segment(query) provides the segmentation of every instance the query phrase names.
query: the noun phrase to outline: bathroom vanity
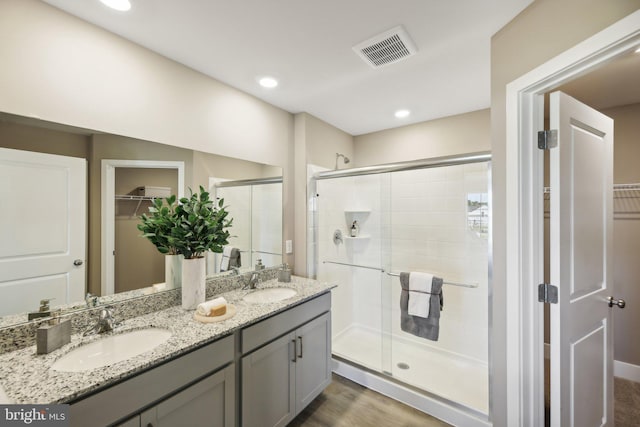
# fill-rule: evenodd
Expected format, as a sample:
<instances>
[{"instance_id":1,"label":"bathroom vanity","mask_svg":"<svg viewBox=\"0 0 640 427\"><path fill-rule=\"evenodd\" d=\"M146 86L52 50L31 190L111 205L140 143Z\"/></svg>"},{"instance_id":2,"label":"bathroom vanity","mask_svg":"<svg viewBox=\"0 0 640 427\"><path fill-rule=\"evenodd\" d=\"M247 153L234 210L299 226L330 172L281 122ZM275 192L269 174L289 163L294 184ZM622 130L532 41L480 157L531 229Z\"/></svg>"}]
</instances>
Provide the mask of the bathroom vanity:
<instances>
[{"instance_id":1,"label":"bathroom vanity","mask_svg":"<svg viewBox=\"0 0 640 427\"><path fill-rule=\"evenodd\" d=\"M138 426L212 425L217 426L284 426L331 382L330 290L334 285L295 277L285 286L296 290L296 295L282 301L250 303L243 300L251 291L237 289L221 295L237 307L237 315L223 322L203 324L193 320L193 312L174 307L126 320L118 332L146 328L162 328L173 332L167 341L150 351L117 363L88 371L60 372L51 369L52 364L74 348L101 338L74 336L70 344L47 355L38 356L31 347L0 355L0 378L9 398L15 403L69 403L71 426L97 425ZM259 288L280 287L285 285L274 280L261 284Z\"/></svg>"}]
</instances>

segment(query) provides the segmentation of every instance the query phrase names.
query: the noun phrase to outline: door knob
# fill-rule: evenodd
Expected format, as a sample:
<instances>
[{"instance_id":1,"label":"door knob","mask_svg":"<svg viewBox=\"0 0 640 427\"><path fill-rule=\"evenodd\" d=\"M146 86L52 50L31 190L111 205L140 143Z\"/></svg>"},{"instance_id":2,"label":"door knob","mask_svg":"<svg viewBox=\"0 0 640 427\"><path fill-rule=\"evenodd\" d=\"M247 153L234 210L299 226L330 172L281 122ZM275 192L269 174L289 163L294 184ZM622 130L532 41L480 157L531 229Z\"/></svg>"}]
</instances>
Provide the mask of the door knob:
<instances>
[{"instance_id":1,"label":"door knob","mask_svg":"<svg viewBox=\"0 0 640 427\"><path fill-rule=\"evenodd\" d=\"M607 299L609 307L614 307L612 306L617 305L620 309L625 308L626 304L626 303L623 299L619 299L617 300L613 298L615 297L609 296Z\"/></svg>"},{"instance_id":2,"label":"door knob","mask_svg":"<svg viewBox=\"0 0 640 427\"><path fill-rule=\"evenodd\" d=\"M81 266L83 264L83 260L79 259L77 259L73 261L73 265L76 266Z\"/></svg>"}]
</instances>

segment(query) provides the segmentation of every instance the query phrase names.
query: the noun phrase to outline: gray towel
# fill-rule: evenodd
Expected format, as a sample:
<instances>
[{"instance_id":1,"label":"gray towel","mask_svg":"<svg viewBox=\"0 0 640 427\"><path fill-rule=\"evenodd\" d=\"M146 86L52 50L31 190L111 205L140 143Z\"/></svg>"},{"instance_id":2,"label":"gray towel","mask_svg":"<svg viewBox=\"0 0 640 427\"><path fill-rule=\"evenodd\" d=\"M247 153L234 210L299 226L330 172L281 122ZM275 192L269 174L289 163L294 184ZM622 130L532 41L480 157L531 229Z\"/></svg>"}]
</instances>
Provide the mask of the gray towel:
<instances>
[{"instance_id":1,"label":"gray towel","mask_svg":"<svg viewBox=\"0 0 640 427\"><path fill-rule=\"evenodd\" d=\"M220 265L220 272L230 271L233 268L241 268L241 254L238 248L233 247L229 252L229 256L227 257L224 252L224 250L221 254ZM229 259L227 264L226 259Z\"/></svg>"},{"instance_id":2,"label":"gray towel","mask_svg":"<svg viewBox=\"0 0 640 427\"><path fill-rule=\"evenodd\" d=\"M231 251L231 253L229 259L229 268L233 267L240 268L241 266L241 256L240 251L239 249L234 247Z\"/></svg>"},{"instance_id":3,"label":"gray towel","mask_svg":"<svg viewBox=\"0 0 640 427\"><path fill-rule=\"evenodd\" d=\"M433 341L437 341L439 336L439 324L440 312L443 307L443 296L442 291L443 279L434 276L432 282L432 292L429 299L430 305L429 317L425 318L408 315L409 287L409 273L403 271L400 275L400 281L402 289L400 298L401 320L401 329L416 336L428 339Z\"/></svg>"}]
</instances>

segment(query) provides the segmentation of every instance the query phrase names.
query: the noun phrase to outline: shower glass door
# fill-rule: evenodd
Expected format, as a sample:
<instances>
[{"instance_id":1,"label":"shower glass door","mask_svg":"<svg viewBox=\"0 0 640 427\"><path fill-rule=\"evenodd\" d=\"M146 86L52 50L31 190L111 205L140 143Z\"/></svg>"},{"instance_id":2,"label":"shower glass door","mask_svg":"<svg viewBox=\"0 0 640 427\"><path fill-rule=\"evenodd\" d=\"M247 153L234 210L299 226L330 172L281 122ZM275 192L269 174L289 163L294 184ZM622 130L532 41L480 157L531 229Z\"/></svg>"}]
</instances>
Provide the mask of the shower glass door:
<instances>
[{"instance_id":1,"label":"shower glass door","mask_svg":"<svg viewBox=\"0 0 640 427\"><path fill-rule=\"evenodd\" d=\"M412 170L392 173L390 178L389 257L390 265L385 270L390 281L388 295L392 302L387 324L383 328L390 331L391 351L390 373L395 379L482 413L488 413L488 309L489 163L479 163ZM399 272L422 272L432 274L443 279L442 295L444 304L439 318L437 339L419 330L400 326L402 314L399 303L401 292Z\"/></svg>"},{"instance_id":2,"label":"shower glass door","mask_svg":"<svg viewBox=\"0 0 640 427\"><path fill-rule=\"evenodd\" d=\"M316 212L317 278L323 281L334 281L340 284L332 293L332 349L334 355L378 372L383 372L383 307L386 303L383 297L382 282L382 261L383 221L384 211L381 205L382 178L379 174L322 180L317 182L315 205ZM387 359L391 358L389 349L387 345Z\"/></svg>"},{"instance_id":3,"label":"shower glass door","mask_svg":"<svg viewBox=\"0 0 640 427\"><path fill-rule=\"evenodd\" d=\"M489 235L490 213L489 188L490 162L479 162L361 175L338 177L325 176L315 181L317 197L313 198L314 230L311 252L315 253L316 276L321 281L335 281L339 285L332 293L332 313L333 355L406 385L425 395L458 405L475 414L489 414L488 358L489 302ZM437 337L409 328L401 319L408 314L400 305L402 291L399 276L400 272L419 272L432 274L443 279L442 295L445 302L439 318ZM355 225L356 232L352 238L351 230Z\"/></svg>"}]
</instances>

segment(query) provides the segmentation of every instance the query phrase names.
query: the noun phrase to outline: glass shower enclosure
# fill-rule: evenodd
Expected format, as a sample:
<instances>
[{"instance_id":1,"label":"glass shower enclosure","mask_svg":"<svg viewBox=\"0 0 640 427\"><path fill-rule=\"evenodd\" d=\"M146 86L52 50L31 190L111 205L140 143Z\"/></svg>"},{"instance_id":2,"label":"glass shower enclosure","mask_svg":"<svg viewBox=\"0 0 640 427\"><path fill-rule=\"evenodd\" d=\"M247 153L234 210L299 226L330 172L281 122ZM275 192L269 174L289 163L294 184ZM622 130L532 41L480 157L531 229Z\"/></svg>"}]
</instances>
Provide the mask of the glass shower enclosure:
<instances>
[{"instance_id":1,"label":"glass shower enclosure","mask_svg":"<svg viewBox=\"0 0 640 427\"><path fill-rule=\"evenodd\" d=\"M282 265L282 177L247 180L219 181L211 186L211 192L219 199L223 199L230 218L233 218L233 224L230 230L229 246L238 248L241 254L242 271L251 271L259 260L267 267ZM208 254L207 266L209 273L219 273L221 254Z\"/></svg>"},{"instance_id":2,"label":"glass shower enclosure","mask_svg":"<svg viewBox=\"0 0 640 427\"><path fill-rule=\"evenodd\" d=\"M313 172L310 181L310 270L318 280L337 282L338 286L332 293L332 345L334 358L473 413L489 417L489 297L490 155L484 152L467 155L375 167ZM401 293L399 272L427 272L443 279L443 308L440 313L439 336L436 341L402 330L400 301Z\"/></svg>"}]
</instances>

